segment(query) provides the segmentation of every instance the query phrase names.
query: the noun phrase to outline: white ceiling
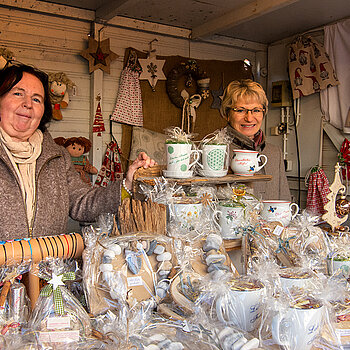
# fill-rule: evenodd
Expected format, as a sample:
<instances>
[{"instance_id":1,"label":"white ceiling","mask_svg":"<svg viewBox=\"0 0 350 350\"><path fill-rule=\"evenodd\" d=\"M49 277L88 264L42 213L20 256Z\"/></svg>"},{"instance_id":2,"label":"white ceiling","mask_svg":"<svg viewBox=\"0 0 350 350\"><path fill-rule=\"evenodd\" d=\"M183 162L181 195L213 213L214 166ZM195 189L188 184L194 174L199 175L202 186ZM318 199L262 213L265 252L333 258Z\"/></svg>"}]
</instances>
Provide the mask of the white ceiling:
<instances>
[{"instance_id":1,"label":"white ceiling","mask_svg":"<svg viewBox=\"0 0 350 350\"><path fill-rule=\"evenodd\" d=\"M50 2L95 11L97 21L109 21L115 16L123 16L135 19L175 26L192 30L192 39L210 39L219 35L232 38L268 44L293 35L302 33L342 19L350 17L350 0L41 0L45 2Z\"/></svg>"}]
</instances>

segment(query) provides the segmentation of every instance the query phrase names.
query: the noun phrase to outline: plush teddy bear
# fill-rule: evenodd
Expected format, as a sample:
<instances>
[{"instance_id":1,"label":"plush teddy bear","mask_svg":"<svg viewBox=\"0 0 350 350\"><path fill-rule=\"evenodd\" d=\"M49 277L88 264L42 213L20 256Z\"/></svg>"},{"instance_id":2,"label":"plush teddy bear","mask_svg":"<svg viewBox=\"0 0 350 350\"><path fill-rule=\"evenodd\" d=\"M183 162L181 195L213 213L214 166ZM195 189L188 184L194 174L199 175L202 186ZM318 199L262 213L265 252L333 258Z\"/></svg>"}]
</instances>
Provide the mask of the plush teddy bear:
<instances>
[{"instance_id":1,"label":"plush teddy bear","mask_svg":"<svg viewBox=\"0 0 350 350\"><path fill-rule=\"evenodd\" d=\"M66 139L63 137L58 137L53 140L58 144L65 147L70 154L73 163L76 169L80 174L82 180L86 183L92 185L89 174L97 174L98 170L92 165L90 163L84 153L88 153L91 148L91 141L84 137L73 137Z\"/></svg>"},{"instance_id":2,"label":"plush teddy bear","mask_svg":"<svg viewBox=\"0 0 350 350\"><path fill-rule=\"evenodd\" d=\"M49 89L51 102L53 106L53 119L58 120L62 120L62 115L61 108L67 108L69 101L69 95L68 91L76 85L66 76L66 74L62 72L57 73L49 73Z\"/></svg>"}]
</instances>

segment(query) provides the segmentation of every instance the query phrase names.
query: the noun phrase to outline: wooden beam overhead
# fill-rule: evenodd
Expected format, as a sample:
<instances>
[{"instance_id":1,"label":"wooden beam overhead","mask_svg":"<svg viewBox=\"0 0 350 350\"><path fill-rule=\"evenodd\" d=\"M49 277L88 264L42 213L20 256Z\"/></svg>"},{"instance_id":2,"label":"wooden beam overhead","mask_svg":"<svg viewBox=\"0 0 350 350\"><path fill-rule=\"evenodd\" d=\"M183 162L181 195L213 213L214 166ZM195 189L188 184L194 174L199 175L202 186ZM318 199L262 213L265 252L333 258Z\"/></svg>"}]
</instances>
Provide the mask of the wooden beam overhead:
<instances>
[{"instance_id":1,"label":"wooden beam overhead","mask_svg":"<svg viewBox=\"0 0 350 350\"><path fill-rule=\"evenodd\" d=\"M283 7L284 7L301 0L255 0L239 8L232 10L224 15L202 24L192 29L192 39L196 39L201 38L222 32L242 23L247 21L261 16L265 14L276 10Z\"/></svg>"},{"instance_id":2,"label":"wooden beam overhead","mask_svg":"<svg viewBox=\"0 0 350 350\"><path fill-rule=\"evenodd\" d=\"M111 0L106 2L105 2L103 6L99 7L96 11L96 19L99 20L108 21L112 19L114 17L118 15L118 11L120 7L121 6L129 0Z\"/></svg>"}]
</instances>

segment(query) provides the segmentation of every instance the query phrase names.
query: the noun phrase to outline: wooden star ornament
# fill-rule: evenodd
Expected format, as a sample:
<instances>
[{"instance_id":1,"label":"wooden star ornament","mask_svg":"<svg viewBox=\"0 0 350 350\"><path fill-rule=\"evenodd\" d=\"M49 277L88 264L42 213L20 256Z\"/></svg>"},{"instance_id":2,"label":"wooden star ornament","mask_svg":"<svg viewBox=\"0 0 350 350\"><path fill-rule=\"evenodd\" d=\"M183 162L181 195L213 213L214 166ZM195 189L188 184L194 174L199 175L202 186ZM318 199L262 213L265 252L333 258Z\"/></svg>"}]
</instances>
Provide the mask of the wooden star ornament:
<instances>
[{"instance_id":1,"label":"wooden star ornament","mask_svg":"<svg viewBox=\"0 0 350 350\"><path fill-rule=\"evenodd\" d=\"M157 60L156 57L155 52L151 52L153 53L149 53L147 58L145 59L140 59L138 60L142 68L142 72L140 75L139 79L142 80L148 80L150 85L151 85L152 91L155 91L155 87L157 83L158 80L165 80L167 79L163 71L163 67L165 62L165 60Z\"/></svg>"},{"instance_id":2,"label":"wooden star ornament","mask_svg":"<svg viewBox=\"0 0 350 350\"><path fill-rule=\"evenodd\" d=\"M80 55L89 61L89 74L98 69L100 69L109 74L110 72L110 63L114 60L120 56L110 50L110 38L100 41L98 41L89 36L89 45L88 49L81 51Z\"/></svg>"}]
</instances>

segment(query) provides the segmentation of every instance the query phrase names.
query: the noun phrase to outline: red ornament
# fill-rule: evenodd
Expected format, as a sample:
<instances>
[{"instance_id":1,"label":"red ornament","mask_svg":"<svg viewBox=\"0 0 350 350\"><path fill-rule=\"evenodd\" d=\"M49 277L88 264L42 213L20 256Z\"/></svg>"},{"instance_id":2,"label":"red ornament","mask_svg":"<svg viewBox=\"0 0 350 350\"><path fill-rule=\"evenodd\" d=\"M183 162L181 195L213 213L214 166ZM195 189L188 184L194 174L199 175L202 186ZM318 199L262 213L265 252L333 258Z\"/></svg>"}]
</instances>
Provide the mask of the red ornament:
<instances>
[{"instance_id":1,"label":"red ornament","mask_svg":"<svg viewBox=\"0 0 350 350\"><path fill-rule=\"evenodd\" d=\"M105 129L102 115L100 103L99 101L96 110L95 117L93 125L93 132L97 132L98 133L97 136L102 136L102 132L106 130Z\"/></svg>"}]
</instances>

